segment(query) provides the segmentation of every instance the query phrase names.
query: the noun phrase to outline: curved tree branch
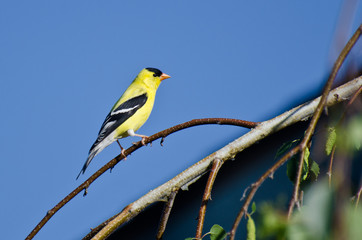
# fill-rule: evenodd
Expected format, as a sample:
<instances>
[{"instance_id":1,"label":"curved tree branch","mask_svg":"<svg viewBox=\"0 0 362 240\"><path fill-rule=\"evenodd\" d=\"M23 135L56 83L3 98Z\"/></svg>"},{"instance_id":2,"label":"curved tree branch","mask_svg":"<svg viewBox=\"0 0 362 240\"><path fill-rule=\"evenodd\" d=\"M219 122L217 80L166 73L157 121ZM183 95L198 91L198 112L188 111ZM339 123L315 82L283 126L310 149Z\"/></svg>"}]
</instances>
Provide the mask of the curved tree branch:
<instances>
[{"instance_id":1,"label":"curved tree branch","mask_svg":"<svg viewBox=\"0 0 362 240\"><path fill-rule=\"evenodd\" d=\"M31 232L27 237L26 240L32 239L57 211L58 211L67 203L77 195L84 189L85 190L84 195L86 195L88 187L100 176L109 169L111 169L126 156L127 156L139 148L143 146L140 140L125 151L124 154L120 154L106 164L84 182L75 189L50 210L48 211L46 215L37 225ZM165 137L175 132L179 131L183 129L192 127L194 126L211 124L228 125L240 126L242 127L251 128L255 127L259 123L236 119L220 118L207 118L203 119L196 119L180 124L159 132L145 139L145 145L162 137L161 144Z\"/></svg>"}]
</instances>

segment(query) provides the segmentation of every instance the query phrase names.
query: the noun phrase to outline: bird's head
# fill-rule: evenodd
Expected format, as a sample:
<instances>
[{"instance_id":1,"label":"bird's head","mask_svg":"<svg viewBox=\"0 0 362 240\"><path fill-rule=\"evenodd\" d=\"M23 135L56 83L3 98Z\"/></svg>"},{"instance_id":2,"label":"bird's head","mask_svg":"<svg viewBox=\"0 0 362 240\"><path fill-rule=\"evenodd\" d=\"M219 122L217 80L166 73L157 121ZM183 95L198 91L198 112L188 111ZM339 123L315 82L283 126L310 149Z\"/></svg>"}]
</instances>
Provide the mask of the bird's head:
<instances>
[{"instance_id":1,"label":"bird's head","mask_svg":"<svg viewBox=\"0 0 362 240\"><path fill-rule=\"evenodd\" d=\"M165 79L170 78L170 76L164 73L158 69L154 68L145 68L138 74L137 79L138 79L148 86L153 88L157 89L161 82L162 81Z\"/></svg>"}]
</instances>

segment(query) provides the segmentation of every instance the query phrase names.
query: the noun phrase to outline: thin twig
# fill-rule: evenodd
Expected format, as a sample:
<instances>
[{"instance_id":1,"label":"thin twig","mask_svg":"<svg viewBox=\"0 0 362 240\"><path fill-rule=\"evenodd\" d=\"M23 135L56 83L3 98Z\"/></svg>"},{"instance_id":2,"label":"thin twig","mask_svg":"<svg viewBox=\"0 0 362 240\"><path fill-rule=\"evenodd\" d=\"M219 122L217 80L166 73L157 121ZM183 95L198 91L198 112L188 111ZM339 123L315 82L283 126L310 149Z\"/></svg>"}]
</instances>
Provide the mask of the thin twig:
<instances>
[{"instance_id":1,"label":"thin twig","mask_svg":"<svg viewBox=\"0 0 362 240\"><path fill-rule=\"evenodd\" d=\"M156 236L156 239L158 240L162 239L162 237L166 228L167 223L172 209L175 198L178 192L178 188L177 190L172 191L169 197L168 196L168 200L165 204L164 208L159 225L158 232Z\"/></svg>"},{"instance_id":2,"label":"thin twig","mask_svg":"<svg viewBox=\"0 0 362 240\"><path fill-rule=\"evenodd\" d=\"M242 218L245 214L256 192L262 183L280 167L290 158L296 154L300 151L299 146L296 146L287 153L270 168L254 183L249 186L250 190L250 191L234 222L233 226L230 232L230 240L234 240L236 231L239 225Z\"/></svg>"},{"instance_id":3,"label":"thin twig","mask_svg":"<svg viewBox=\"0 0 362 240\"><path fill-rule=\"evenodd\" d=\"M137 213L128 214L132 212L131 210L133 206L133 203L131 203L124 208L120 214L116 215L114 219L113 219L105 226L93 237L92 236L92 240L103 240L113 232L114 228L112 225L112 222L117 221L117 219L124 219L124 223L132 217L132 214L136 214Z\"/></svg>"},{"instance_id":4,"label":"thin twig","mask_svg":"<svg viewBox=\"0 0 362 240\"><path fill-rule=\"evenodd\" d=\"M109 169L111 169L126 156L127 156L139 148L143 146L140 140L129 148L123 152L125 154L120 154L106 164L64 198L58 204L48 211L46 215L37 225L26 238L26 240L32 239L57 211L58 211L67 203L77 195L83 190L87 190L90 185L100 176ZM172 127L157 133L145 139L145 145L160 138L164 138L169 135L173 133L181 130L187 128L200 125L212 124L227 125L231 125L240 126L248 128L254 128L259 123L247 121L235 119L221 118L206 118L204 119L195 119Z\"/></svg>"},{"instance_id":5,"label":"thin twig","mask_svg":"<svg viewBox=\"0 0 362 240\"><path fill-rule=\"evenodd\" d=\"M323 89L321 98L319 103L314 113L311 121L307 129L303 139L299 145L302 152L301 156L297 175L296 182L293 193L293 197L289 204L288 217L290 217L293 210L295 204L298 199L299 189L299 184L300 182L303 163L304 153L307 146L310 141L312 136L314 132L318 121L325 107L326 102L333 83L340 68L345 59L352 48L357 41L361 34L362 28L362 23L345 46L339 56L334 65L331 73Z\"/></svg>"},{"instance_id":6,"label":"thin twig","mask_svg":"<svg viewBox=\"0 0 362 240\"><path fill-rule=\"evenodd\" d=\"M355 93L351 98L347 104L344 111L343 112L342 116L337 125L337 126L341 126L343 122L346 117L347 111L353 103L357 98L360 93L361 95L362 89L362 85Z\"/></svg>"},{"instance_id":7,"label":"thin twig","mask_svg":"<svg viewBox=\"0 0 362 240\"><path fill-rule=\"evenodd\" d=\"M223 162L220 159L216 158L213 162L213 163L209 176L204 192L201 205L199 212L198 221L195 238L197 239L201 239L204 222L207 204L208 202L211 198L211 191L218 172Z\"/></svg>"},{"instance_id":8,"label":"thin twig","mask_svg":"<svg viewBox=\"0 0 362 240\"><path fill-rule=\"evenodd\" d=\"M288 220L293 212L294 204L297 203L299 196L298 197L299 191L300 182L304 160L305 148L302 148L301 151L299 160L298 164L298 168L297 175L295 181L295 186L293 196L291 201L290 202L288 212ZM299 146L300 148L300 145Z\"/></svg>"},{"instance_id":9,"label":"thin twig","mask_svg":"<svg viewBox=\"0 0 362 240\"><path fill-rule=\"evenodd\" d=\"M362 92L362 85L351 98L346 107L346 108L350 108L348 107L353 104L353 103L361 92Z\"/></svg>"},{"instance_id":10,"label":"thin twig","mask_svg":"<svg viewBox=\"0 0 362 240\"><path fill-rule=\"evenodd\" d=\"M330 161L329 168L327 173L328 177L329 187L331 187L332 180L333 164L334 157L336 146L336 144L334 144L334 145L331 152L330 157Z\"/></svg>"},{"instance_id":11,"label":"thin twig","mask_svg":"<svg viewBox=\"0 0 362 240\"><path fill-rule=\"evenodd\" d=\"M91 230L86 236L81 239L83 240L89 240L91 239L103 228L111 221L119 215L119 213L115 215L102 223L96 227L91 229Z\"/></svg>"}]
</instances>

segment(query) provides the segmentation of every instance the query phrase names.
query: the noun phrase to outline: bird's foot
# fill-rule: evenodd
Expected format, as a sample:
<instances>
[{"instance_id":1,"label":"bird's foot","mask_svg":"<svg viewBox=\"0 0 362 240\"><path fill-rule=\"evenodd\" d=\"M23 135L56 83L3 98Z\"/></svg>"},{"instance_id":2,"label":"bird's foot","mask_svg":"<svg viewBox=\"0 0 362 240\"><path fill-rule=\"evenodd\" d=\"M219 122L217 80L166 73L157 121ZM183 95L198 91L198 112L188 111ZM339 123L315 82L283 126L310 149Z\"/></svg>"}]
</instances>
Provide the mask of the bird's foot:
<instances>
[{"instance_id":1,"label":"bird's foot","mask_svg":"<svg viewBox=\"0 0 362 240\"><path fill-rule=\"evenodd\" d=\"M146 141L147 141L148 136L144 135L136 135L142 138L142 140L140 141L143 146L146 146L147 145ZM138 145L138 142L133 142L133 145ZM152 142L150 142L151 147L152 146Z\"/></svg>"},{"instance_id":2,"label":"bird's foot","mask_svg":"<svg viewBox=\"0 0 362 240\"><path fill-rule=\"evenodd\" d=\"M145 143L148 137L149 136L143 136L141 142L143 146L148 145ZM150 146L152 146L152 142L150 142Z\"/></svg>"},{"instance_id":3,"label":"bird's foot","mask_svg":"<svg viewBox=\"0 0 362 240\"><path fill-rule=\"evenodd\" d=\"M127 160L127 157L125 153L125 149L122 149L121 152L121 154L124 158L124 160Z\"/></svg>"}]
</instances>

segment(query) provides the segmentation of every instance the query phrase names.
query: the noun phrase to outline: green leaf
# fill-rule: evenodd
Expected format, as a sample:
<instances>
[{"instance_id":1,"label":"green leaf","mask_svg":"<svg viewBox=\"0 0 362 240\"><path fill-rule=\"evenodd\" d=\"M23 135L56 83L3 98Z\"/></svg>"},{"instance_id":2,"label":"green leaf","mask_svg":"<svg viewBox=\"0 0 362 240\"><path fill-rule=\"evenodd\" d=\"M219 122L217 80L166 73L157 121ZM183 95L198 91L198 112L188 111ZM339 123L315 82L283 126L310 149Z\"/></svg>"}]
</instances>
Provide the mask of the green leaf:
<instances>
[{"instance_id":1,"label":"green leaf","mask_svg":"<svg viewBox=\"0 0 362 240\"><path fill-rule=\"evenodd\" d=\"M256 206L255 202L253 202L252 207L252 212L249 214L252 215L256 210Z\"/></svg>"},{"instance_id":2,"label":"green leaf","mask_svg":"<svg viewBox=\"0 0 362 240\"><path fill-rule=\"evenodd\" d=\"M314 181L316 181L318 176L319 176L320 170L319 165L314 161L313 160L311 165L310 172L310 178Z\"/></svg>"},{"instance_id":3,"label":"green leaf","mask_svg":"<svg viewBox=\"0 0 362 240\"><path fill-rule=\"evenodd\" d=\"M222 240L226 238L227 234L226 232L220 225L216 224L215 225L214 224L210 230L210 239L213 240Z\"/></svg>"},{"instance_id":4,"label":"green leaf","mask_svg":"<svg viewBox=\"0 0 362 240\"><path fill-rule=\"evenodd\" d=\"M337 135L336 133L336 129L333 127L328 129L328 134L326 143L325 148L326 155L328 156L330 155L333 148L336 142Z\"/></svg>"},{"instance_id":5,"label":"green leaf","mask_svg":"<svg viewBox=\"0 0 362 240\"><path fill-rule=\"evenodd\" d=\"M304 152L304 156L303 160L304 160L302 173L301 180L306 180L308 176L309 172L309 162L310 152L308 147L307 147Z\"/></svg>"},{"instance_id":6,"label":"green leaf","mask_svg":"<svg viewBox=\"0 0 362 240\"><path fill-rule=\"evenodd\" d=\"M310 151L308 147L307 149L306 147L303 161L303 165L301 177L300 184L301 189L303 189L308 185L313 182L316 181L320 171L319 166L316 162L312 160L310 156ZM289 161L287 165L287 175L291 182L292 181L294 185L295 184L295 180L297 176L299 156L295 154Z\"/></svg>"},{"instance_id":7,"label":"green leaf","mask_svg":"<svg viewBox=\"0 0 362 240\"><path fill-rule=\"evenodd\" d=\"M256 230L255 223L251 216L251 215L248 214L247 229L247 240L256 240Z\"/></svg>"},{"instance_id":8,"label":"green leaf","mask_svg":"<svg viewBox=\"0 0 362 240\"><path fill-rule=\"evenodd\" d=\"M275 156L275 160L276 159L285 154L293 145L295 143L299 141L299 139L295 139L297 140L294 140L284 143L283 144L278 150Z\"/></svg>"},{"instance_id":9,"label":"green leaf","mask_svg":"<svg viewBox=\"0 0 362 240\"><path fill-rule=\"evenodd\" d=\"M186 240L195 240L195 238L189 237L189 238L184 239Z\"/></svg>"}]
</instances>

